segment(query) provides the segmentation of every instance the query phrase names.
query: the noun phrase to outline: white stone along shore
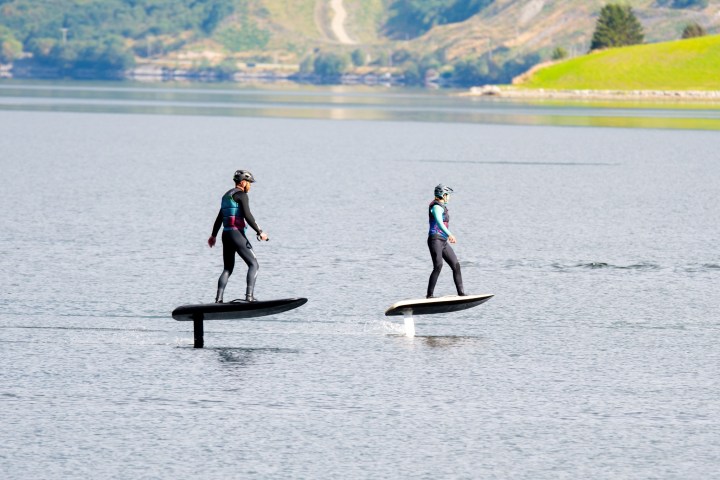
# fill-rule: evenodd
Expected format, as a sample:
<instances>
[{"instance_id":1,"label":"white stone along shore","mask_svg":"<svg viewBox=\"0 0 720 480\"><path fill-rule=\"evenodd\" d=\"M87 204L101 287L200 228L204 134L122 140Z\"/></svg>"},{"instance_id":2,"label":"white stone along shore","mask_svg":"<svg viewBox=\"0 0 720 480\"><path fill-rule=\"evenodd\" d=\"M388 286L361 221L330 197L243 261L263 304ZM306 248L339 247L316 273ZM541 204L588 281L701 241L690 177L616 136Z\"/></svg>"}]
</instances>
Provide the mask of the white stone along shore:
<instances>
[{"instance_id":1,"label":"white stone along shore","mask_svg":"<svg viewBox=\"0 0 720 480\"><path fill-rule=\"evenodd\" d=\"M720 91L716 90L709 91L695 90L563 90L520 88L514 86L502 85L486 85L473 87L467 92L460 94L464 96L483 96L516 99L558 99L581 100L665 100L688 101L705 101L720 102Z\"/></svg>"}]
</instances>

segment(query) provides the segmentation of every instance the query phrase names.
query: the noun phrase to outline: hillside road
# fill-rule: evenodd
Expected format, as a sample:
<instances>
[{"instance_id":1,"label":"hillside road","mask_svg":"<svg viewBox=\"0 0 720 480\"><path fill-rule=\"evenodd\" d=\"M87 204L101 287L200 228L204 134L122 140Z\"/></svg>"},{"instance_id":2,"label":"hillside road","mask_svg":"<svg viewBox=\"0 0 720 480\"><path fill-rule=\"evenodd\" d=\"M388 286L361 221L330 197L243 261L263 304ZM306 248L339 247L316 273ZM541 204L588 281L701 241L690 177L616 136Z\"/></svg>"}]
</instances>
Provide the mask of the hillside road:
<instances>
[{"instance_id":1,"label":"hillside road","mask_svg":"<svg viewBox=\"0 0 720 480\"><path fill-rule=\"evenodd\" d=\"M349 37L345 29L344 24L347 17L347 13L344 7L342 0L331 0L330 5L334 13L331 23L331 28L334 35L339 42L343 44L353 45L357 43Z\"/></svg>"}]
</instances>

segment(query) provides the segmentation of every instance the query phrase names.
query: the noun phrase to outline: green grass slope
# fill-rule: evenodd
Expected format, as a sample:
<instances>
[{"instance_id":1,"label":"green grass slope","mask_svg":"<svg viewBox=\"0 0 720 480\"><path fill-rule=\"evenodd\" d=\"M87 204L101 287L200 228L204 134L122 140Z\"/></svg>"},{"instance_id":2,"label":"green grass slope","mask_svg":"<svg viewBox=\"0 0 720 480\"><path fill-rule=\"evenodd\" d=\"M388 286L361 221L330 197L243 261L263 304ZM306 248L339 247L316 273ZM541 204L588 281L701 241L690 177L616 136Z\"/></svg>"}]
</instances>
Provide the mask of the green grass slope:
<instances>
[{"instance_id":1,"label":"green grass slope","mask_svg":"<svg viewBox=\"0 0 720 480\"><path fill-rule=\"evenodd\" d=\"M383 24L387 16L385 0L344 0L344 4L348 14L348 18L345 27L350 36L361 44L376 44L384 41L380 33Z\"/></svg>"},{"instance_id":2,"label":"green grass slope","mask_svg":"<svg viewBox=\"0 0 720 480\"><path fill-rule=\"evenodd\" d=\"M539 70L520 86L529 88L614 90L720 90L720 34L692 39L654 44L650 44L606 50L561 62Z\"/></svg>"},{"instance_id":3,"label":"green grass slope","mask_svg":"<svg viewBox=\"0 0 720 480\"><path fill-rule=\"evenodd\" d=\"M274 32L276 36L299 39L298 37L319 41L324 39L324 32L318 22L323 19L323 12L314 0L262 0L256 3L260 6L256 11L265 12L268 21L277 27Z\"/></svg>"},{"instance_id":4,"label":"green grass slope","mask_svg":"<svg viewBox=\"0 0 720 480\"><path fill-rule=\"evenodd\" d=\"M219 31L225 28L243 28L243 22L254 25L268 33L269 40L265 48L246 48L240 53L248 55L271 52L280 53L289 53L297 62L315 48L344 51L349 49L336 40L331 28L333 13L328 0L242 0L247 6L247 15L237 14L231 16L224 21ZM347 33L360 46L372 46L386 41L379 32L386 15L385 0L344 0L343 4L347 15L344 26ZM202 45L202 49L212 50L212 46Z\"/></svg>"}]
</instances>

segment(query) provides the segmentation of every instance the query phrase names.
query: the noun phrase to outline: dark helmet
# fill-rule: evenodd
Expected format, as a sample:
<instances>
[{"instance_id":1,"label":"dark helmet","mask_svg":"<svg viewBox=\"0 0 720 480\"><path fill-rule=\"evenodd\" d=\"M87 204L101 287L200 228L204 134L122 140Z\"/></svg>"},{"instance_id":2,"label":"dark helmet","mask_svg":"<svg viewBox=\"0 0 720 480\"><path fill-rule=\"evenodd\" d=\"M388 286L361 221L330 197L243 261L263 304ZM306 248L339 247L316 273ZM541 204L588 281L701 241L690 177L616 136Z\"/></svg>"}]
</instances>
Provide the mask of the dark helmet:
<instances>
[{"instance_id":1,"label":"dark helmet","mask_svg":"<svg viewBox=\"0 0 720 480\"><path fill-rule=\"evenodd\" d=\"M234 175L233 179L237 185L239 183L243 180L245 180L251 183L255 183L255 179L251 172L244 170L237 170Z\"/></svg>"},{"instance_id":2,"label":"dark helmet","mask_svg":"<svg viewBox=\"0 0 720 480\"><path fill-rule=\"evenodd\" d=\"M444 195L449 194L447 195L454 193L453 189L449 187L442 184L440 184L435 187L434 194L436 198L442 198Z\"/></svg>"}]
</instances>

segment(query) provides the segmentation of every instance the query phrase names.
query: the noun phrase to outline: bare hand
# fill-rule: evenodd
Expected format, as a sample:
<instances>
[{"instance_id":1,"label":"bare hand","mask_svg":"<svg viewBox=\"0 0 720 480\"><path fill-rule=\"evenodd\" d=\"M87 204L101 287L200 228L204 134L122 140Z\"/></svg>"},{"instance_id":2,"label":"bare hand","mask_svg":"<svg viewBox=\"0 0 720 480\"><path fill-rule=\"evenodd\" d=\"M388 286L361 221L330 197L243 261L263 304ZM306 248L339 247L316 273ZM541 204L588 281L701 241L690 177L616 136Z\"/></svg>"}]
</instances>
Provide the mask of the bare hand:
<instances>
[{"instance_id":1,"label":"bare hand","mask_svg":"<svg viewBox=\"0 0 720 480\"><path fill-rule=\"evenodd\" d=\"M208 246L211 248L215 246L216 242L216 237L212 236L208 239Z\"/></svg>"},{"instance_id":2,"label":"bare hand","mask_svg":"<svg viewBox=\"0 0 720 480\"><path fill-rule=\"evenodd\" d=\"M268 235L264 232L260 234L260 240L264 241L268 241Z\"/></svg>"},{"instance_id":3,"label":"bare hand","mask_svg":"<svg viewBox=\"0 0 720 480\"><path fill-rule=\"evenodd\" d=\"M456 239L454 235L450 235L448 238L448 240L451 244L455 244L456 243Z\"/></svg>"}]
</instances>

